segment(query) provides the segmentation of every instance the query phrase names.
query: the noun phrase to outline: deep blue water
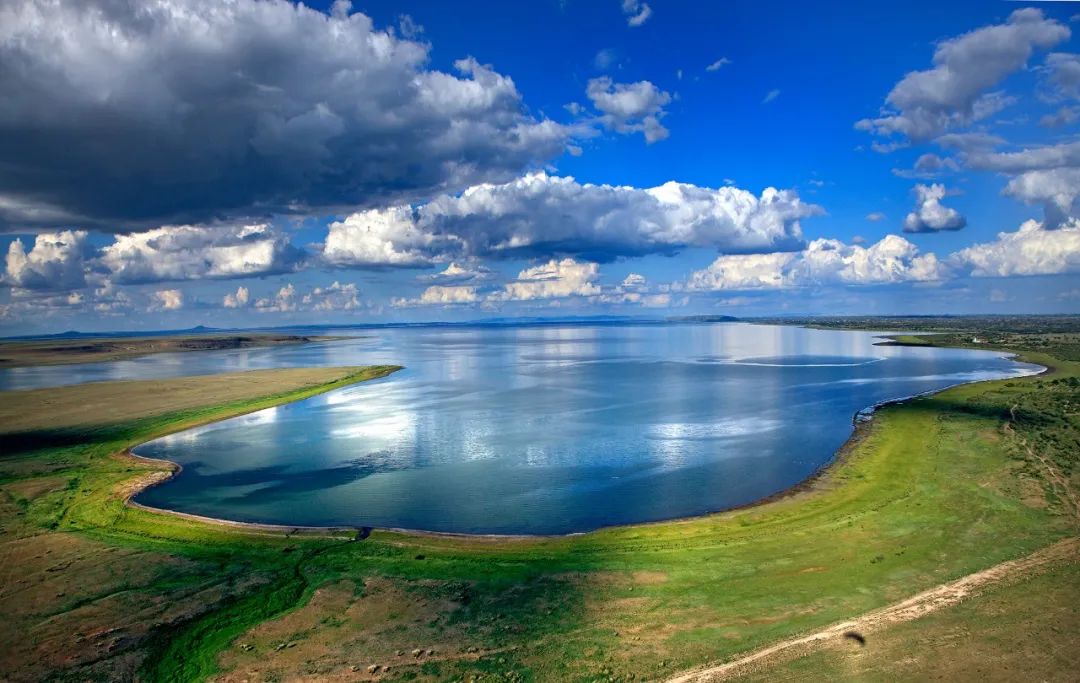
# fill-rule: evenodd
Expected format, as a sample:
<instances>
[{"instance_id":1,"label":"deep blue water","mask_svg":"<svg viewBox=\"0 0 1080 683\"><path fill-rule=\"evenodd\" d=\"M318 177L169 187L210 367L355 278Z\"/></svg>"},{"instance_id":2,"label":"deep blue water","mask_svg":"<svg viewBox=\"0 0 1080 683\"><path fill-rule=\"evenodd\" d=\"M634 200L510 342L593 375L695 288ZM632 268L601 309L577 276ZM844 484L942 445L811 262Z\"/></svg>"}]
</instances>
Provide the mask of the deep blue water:
<instances>
[{"instance_id":1,"label":"deep blue water","mask_svg":"<svg viewBox=\"0 0 1080 683\"><path fill-rule=\"evenodd\" d=\"M396 363L407 369L390 377L167 437L137 448L140 454L179 462L184 470L178 477L137 497L144 504L229 519L300 525L350 525L477 533L532 534L580 532L603 526L690 516L747 504L800 482L828 461L851 433L853 413L872 404L973 380L1029 373L1037 370L989 352L874 346L873 334L734 324L385 329L362 332L369 338L325 344L243 351L157 355L127 362L2 371L0 387L9 388L120 378L148 378L281 366Z\"/></svg>"}]
</instances>

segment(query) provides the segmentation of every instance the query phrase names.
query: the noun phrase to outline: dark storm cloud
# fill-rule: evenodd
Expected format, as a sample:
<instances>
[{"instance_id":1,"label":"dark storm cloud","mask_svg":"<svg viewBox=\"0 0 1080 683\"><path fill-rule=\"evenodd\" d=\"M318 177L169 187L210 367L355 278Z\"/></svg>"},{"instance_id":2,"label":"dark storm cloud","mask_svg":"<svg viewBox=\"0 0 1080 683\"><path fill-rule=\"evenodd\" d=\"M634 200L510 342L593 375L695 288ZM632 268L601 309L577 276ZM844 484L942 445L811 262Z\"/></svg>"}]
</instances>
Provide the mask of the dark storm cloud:
<instances>
[{"instance_id":1,"label":"dark storm cloud","mask_svg":"<svg viewBox=\"0 0 1080 683\"><path fill-rule=\"evenodd\" d=\"M81 1L13 0L0 7L0 186L0 229L87 227L109 230L145 229L165 224L376 206L417 199L479 182L508 180L534 162L549 159L564 150L571 128L528 115L512 80L469 58L456 62L457 75L427 69L428 45L375 29L367 16L348 13L348 3L337 3L330 16L283 0L220 2L216 0L93 0Z\"/></svg>"}]
</instances>

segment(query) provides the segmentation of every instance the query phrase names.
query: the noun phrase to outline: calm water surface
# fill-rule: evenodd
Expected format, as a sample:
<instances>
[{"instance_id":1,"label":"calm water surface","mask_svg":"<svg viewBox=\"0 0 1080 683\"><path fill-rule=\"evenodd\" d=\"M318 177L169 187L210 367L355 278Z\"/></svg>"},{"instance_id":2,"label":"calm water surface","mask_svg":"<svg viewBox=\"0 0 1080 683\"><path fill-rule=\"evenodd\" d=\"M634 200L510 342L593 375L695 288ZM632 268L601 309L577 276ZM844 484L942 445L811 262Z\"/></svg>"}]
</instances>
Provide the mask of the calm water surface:
<instances>
[{"instance_id":1,"label":"calm water surface","mask_svg":"<svg viewBox=\"0 0 1080 683\"><path fill-rule=\"evenodd\" d=\"M829 461L851 432L853 414L868 405L968 381L1031 373L1039 368L1010 361L993 352L873 346L873 334L734 324L471 328L423 328L366 330L367 338L334 343L243 351L157 355L126 362L2 371L0 388L13 388L119 378L150 378L282 366L396 363L407 368L391 377L166 437L139 447L138 453L181 463L182 475L137 497L144 504L229 519L300 525L357 525L474 533L533 534L580 532L603 526L690 516L749 503L800 482Z\"/></svg>"}]
</instances>

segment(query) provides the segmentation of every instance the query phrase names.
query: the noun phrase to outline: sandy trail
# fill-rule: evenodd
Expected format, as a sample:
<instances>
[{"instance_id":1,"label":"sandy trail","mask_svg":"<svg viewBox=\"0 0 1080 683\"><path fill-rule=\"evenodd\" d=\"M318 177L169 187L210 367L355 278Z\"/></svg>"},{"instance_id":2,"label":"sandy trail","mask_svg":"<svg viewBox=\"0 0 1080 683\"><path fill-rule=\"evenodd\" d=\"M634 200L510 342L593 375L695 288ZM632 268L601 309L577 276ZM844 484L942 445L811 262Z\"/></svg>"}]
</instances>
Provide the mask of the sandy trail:
<instances>
[{"instance_id":1,"label":"sandy trail","mask_svg":"<svg viewBox=\"0 0 1080 683\"><path fill-rule=\"evenodd\" d=\"M668 679L668 683L697 683L726 680L752 669L754 665L782 653L787 656L808 652L816 643L835 638L842 638L849 630L864 634L889 625L913 620L935 611L957 604L984 586L1034 572L1054 562L1080 559L1080 538L1067 538L1025 557L1002 563L951 582L937 586L898 603L828 627L806 635L782 641L755 651L726 663L690 671Z\"/></svg>"}]
</instances>

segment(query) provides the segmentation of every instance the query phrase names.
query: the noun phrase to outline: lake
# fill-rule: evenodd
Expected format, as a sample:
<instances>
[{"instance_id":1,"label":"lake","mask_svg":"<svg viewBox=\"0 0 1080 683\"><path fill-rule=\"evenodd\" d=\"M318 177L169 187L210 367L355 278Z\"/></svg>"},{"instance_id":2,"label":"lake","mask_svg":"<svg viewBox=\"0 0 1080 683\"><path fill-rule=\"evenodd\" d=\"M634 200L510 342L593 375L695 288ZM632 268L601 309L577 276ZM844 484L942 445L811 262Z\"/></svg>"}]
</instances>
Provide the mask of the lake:
<instances>
[{"instance_id":1,"label":"lake","mask_svg":"<svg viewBox=\"0 0 1080 683\"><path fill-rule=\"evenodd\" d=\"M1 371L0 387L13 388L118 378L152 378L271 367L392 363L407 368L390 377L158 439L136 449L139 454L181 463L181 475L137 496L142 504L225 519L297 525L345 525L488 534L563 534L613 525L687 517L747 504L797 484L828 463L851 433L853 414L870 405L970 381L1034 373L1040 368L1014 362L995 352L877 346L871 333L723 323L393 328L348 332L368 336L343 342L239 351L154 355L130 361Z\"/></svg>"}]
</instances>

